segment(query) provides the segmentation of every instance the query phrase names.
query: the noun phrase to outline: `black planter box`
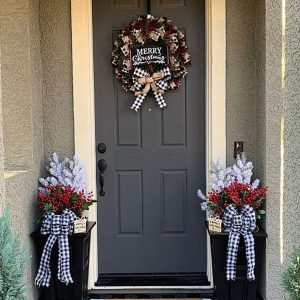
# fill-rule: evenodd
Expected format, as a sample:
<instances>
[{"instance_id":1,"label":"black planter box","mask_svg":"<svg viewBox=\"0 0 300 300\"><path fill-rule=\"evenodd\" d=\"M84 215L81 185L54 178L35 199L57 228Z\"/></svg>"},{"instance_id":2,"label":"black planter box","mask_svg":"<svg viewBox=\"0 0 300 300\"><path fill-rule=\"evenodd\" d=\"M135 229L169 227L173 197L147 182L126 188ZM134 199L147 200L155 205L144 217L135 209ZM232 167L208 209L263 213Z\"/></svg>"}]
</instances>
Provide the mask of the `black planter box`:
<instances>
[{"instance_id":1,"label":"black planter box","mask_svg":"<svg viewBox=\"0 0 300 300\"><path fill-rule=\"evenodd\" d=\"M262 250L264 249L267 235L261 228L258 232L253 233L255 242L255 281L247 281L247 267L245 251L245 246L243 237L241 236L237 259L237 276L236 281L226 281L226 261L227 253L228 233L220 233L208 231L210 237L212 258L213 275L215 294L215 299L220 300L250 300L263 299L259 296L258 289L260 277Z\"/></svg>"},{"instance_id":2,"label":"black planter box","mask_svg":"<svg viewBox=\"0 0 300 300\"><path fill-rule=\"evenodd\" d=\"M52 275L51 280L50 287L44 287L40 288L41 292L41 296L38 300L83 300L87 299L88 274L91 230L95 226L95 222L87 222L87 232L76 234L69 236L70 254L70 265L71 273L74 283L67 286L61 283L57 278L57 271L58 251L57 240L53 247L51 255L51 262L50 266ZM35 243L38 261L39 264L44 246L47 240L48 236L42 235L38 229L31 235Z\"/></svg>"}]
</instances>

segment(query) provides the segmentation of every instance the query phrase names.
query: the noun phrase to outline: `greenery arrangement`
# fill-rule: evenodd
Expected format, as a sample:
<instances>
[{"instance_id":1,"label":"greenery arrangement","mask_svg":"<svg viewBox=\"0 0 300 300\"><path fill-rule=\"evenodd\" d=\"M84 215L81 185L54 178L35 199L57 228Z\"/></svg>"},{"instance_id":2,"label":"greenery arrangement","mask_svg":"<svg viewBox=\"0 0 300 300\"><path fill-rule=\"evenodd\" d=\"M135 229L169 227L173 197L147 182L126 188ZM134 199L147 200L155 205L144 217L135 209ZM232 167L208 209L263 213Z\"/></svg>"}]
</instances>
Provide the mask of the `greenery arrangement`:
<instances>
[{"instance_id":1,"label":"greenery arrangement","mask_svg":"<svg viewBox=\"0 0 300 300\"><path fill-rule=\"evenodd\" d=\"M248 205L253 208L256 214L256 218L260 219L266 212L261 208L266 199L267 187L259 187L260 181L257 179L253 181L252 179L253 163L247 160L245 153L242 153L237 156L235 163L231 167L224 168L221 158L217 163L211 163L211 182L212 180L211 188L207 196L202 193L200 189L198 192L198 197L205 201L201 203L202 210L207 210L214 216L218 216L222 218L227 206L232 205L238 209L241 210L244 205Z\"/></svg>"},{"instance_id":2,"label":"greenery arrangement","mask_svg":"<svg viewBox=\"0 0 300 300\"><path fill-rule=\"evenodd\" d=\"M291 259L291 263L290 263L285 271L282 276L282 285L286 293L289 294L291 300L300 300L300 248L299 248L294 251L294 252Z\"/></svg>"},{"instance_id":3,"label":"greenery arrangement","mask_svg":"<svg viewBox=\"0 0 300 300\"><path fill-rule=\"evenodd\" d=\"M86 182L84 170L84 166L80 162L79 158L75 155L72 159L66 158L62 160L55 152L49 160L49 163L46 168L51 176L44 178L40 178L39 181L41 186L38 189L38 205L43 214L52 212L60 215L65 209L69 209L70 211L74 212L77 217L81 217L84 210L88 210L91 205L97 201L93 199L93 192L86 192Z\"/></svg>"},{"instance_id":4,"label":"greenery arrangement","mask_svg":"<svg viewBox=\"0 0 300 300\"><path fill-rule=\"evenodd\" d=\"M9 213L8 209L5 209L1 218L0 219L0 300L23 300L27 299L26 294L27 289L24 278L26 272L27 266L27 259L28 257L26 249L21 245L20 240L17 234L11 227L9 219Z\"/></svg>"}]
</instances>

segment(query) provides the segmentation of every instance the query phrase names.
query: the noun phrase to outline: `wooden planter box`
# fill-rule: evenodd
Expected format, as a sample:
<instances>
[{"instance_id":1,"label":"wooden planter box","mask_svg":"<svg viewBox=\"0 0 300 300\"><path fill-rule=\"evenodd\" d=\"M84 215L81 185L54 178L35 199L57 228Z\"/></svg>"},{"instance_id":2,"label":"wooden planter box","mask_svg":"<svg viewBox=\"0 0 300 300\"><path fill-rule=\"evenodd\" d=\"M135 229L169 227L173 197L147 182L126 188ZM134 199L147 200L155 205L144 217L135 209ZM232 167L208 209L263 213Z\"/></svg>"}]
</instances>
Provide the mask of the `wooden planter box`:
<instances>
[{"instance_id":1,"label":"wooden planter box","mask_svg":"<svg viewBox=\"0 0 300 300\"><path fill-rule=\"evenodd\" d=\"M41 287L41 296L38 300L83 300L87 299L88 274L91 230L95 226L96 222L88 222L86 232L84 233L75 234L69 237L70 255L71 262L70 263L71 273L74 283L67 286L61 283L57 278L58 247L56 242L52 250L50 267L52 276L51 283L49 288L45 287ZM42 235L39 229L31 234L34 240L36 248L38 263L40 262L42 252L48 236Z\"/></svg>"},{"instance_id":2,"label":"wooden planter box","mask_svg":"<svg viewBox=\"0 0 300 300\"><path fill-rule=\"evenodd\" d=\"M226 261L227 253L228 233L220 233L208 231L210 238L212 259L213 275L215 295L214 299L221 300L251 300L262 299L258 292L258 288L260 280L261 261L262 251L264 248L267 235L263 230L259 230L259 232L254 233L255 245L255 280L251 282L247 280L247 265L246 260L244 239L241 236L238 253L237 262L237 276L236 281L226 281Z\"/></svg>"}]
</instances>

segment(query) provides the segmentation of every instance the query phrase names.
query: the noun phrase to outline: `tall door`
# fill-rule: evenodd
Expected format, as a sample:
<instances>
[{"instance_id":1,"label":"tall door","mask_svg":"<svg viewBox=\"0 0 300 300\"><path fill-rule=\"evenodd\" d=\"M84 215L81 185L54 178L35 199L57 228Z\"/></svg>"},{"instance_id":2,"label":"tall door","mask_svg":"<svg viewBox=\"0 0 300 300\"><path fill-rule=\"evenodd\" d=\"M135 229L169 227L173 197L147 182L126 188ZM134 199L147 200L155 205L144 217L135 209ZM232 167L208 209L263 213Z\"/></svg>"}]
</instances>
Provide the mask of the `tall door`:
<instances>
[{"instance_id":1,"label":"tall door","mask_svg":"<svg viewBox=\"0 0 300 300\"><path fill-rule=\"evenodd\" d=\"M165 99L168 106L161 110L151 96L147 97L138 113L130 109L134 99L133 95L124 91L120 83L113 78L111 59L113 39L123 26L138 16L146 14L146 0L93 0L94 53L96 136L96 144L104 143L107 150L103 153L97 152L97 162L101 159L106 160L107 168L103 174L105 195L98 198L98 220L99 284L126 284L125 278L138 277L139 281L131 282L132 285L147 284L142 278L160 279L159 283L163 284L163 278L168 278L171 285L174 277L178 284L188 283L187 278L198 279L193 283L200 284L206 276L206 236L204 224L205 215L201 210L196 193L198 188L205 189L205 27L205 13L204 0L152 0L152 15L169 17L185 33L192 60L186 79L178 90L165 92Z\"/></svg>"}]
</instances>

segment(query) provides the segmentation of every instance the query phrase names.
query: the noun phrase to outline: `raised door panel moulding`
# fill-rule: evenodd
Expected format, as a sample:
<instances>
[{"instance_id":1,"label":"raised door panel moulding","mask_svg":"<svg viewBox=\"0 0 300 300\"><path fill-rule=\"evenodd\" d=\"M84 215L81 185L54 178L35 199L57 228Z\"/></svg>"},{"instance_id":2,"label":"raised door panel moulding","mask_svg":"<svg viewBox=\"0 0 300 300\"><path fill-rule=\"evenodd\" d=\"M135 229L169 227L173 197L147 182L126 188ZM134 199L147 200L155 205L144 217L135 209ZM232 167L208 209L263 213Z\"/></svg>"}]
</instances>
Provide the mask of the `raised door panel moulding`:
<instances>
[{"instance_id":1,"label":"raised door panel moulding","mask_svg":"<svg viewBox=\"0 0 300 300\"><path fill-rule=\"evenodd\" d=\"M159 3L160 7L175 8L179 8L186 7L186 0L160 0Z\"/></svg>"},{"instance_id":2,"label":"raised door panel moulding","mask_svg":"<svg viewBox=\"0 0 300 300\"><path fill-rule=\"evenodd\" d=\"M115 8L119 9L122 8L131 8L129 9L136 8L140 8L140 0L113 0L113 3L112 7Z\"/></svg>"},{"instance_id":3,"label":"raised door panel moulding","mask_svg":"<svg viewBox=\"0 0 300 300\"><path fill-rule=\"evenodd\" d=\"M161 173L161 226L162 234L185 234L186 226L186 216L187 194L187 170L162 170Z\"/></svg>"},{"instance_id":4,"label":"raised door panel moulding","mask_svg":"<svg viewBox=\"0 0 300 300\"><path fill-rule=\"evenodd\" d=\"M186 109L186 96L185 81L183 81L181 88L176 90L172 91L172 95L168 93L165 97L167 104L170 103L170 104L166 110L162 110L161 115L162 113L162 130L161 128L162 144L164 146L186 146L187 142L187 138Z\"/></svg>"},{"instance_id":5,"label":"raised door panel moulding","mask_svg":"<svg viewBox=\"0 0 300 300\"><path fill-rule=\"evenodd\" d=\"M124 146L129 146L142 147L142 127L141 123L142 123L141 113L132 113L132 110L130 110L131 97L133 97L128 93L124 93L124 92L119 82L114 82L115 90L115 102L116 106L115 109L116 113L115 118L116 118L115 122L117 129L117 144L119 147Z\"/></svg>"},{"instance_id":6,"label":"raised door panel moulding","mask_svg":"<svg viewBox=\"0 0 300 300\"><path fill-rule=\"evenodd\" d=\"M142 180L143 174L142 170L126 170L117 172L118 180L118 190L119 222L119 235L143 235L143 178Z\"/></svg>"}]
</instances>

